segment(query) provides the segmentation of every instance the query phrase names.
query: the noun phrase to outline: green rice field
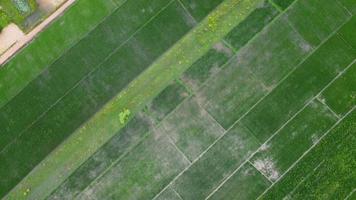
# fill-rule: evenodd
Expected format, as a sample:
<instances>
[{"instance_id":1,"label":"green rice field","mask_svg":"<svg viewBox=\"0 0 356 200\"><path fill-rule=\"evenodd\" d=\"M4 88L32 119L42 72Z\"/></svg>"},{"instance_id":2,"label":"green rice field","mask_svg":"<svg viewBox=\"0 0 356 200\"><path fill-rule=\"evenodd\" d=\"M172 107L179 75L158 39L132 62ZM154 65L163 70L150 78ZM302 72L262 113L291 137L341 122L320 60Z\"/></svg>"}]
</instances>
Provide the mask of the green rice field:
<instances>
[{"instance_id":1,"label":"green rice field","mask_svg":"<svg viewBox=\"0 0 356 200\"><path fill-rule=\"evenodd\" d=\"M67 199L178 200L327 199L353 200L356 194L356 110L356 1L352 0L94 0L77 0L69 9L5 64L0 69L0 199L9 200L62 200Z\"/></svg>"}]
</instances>

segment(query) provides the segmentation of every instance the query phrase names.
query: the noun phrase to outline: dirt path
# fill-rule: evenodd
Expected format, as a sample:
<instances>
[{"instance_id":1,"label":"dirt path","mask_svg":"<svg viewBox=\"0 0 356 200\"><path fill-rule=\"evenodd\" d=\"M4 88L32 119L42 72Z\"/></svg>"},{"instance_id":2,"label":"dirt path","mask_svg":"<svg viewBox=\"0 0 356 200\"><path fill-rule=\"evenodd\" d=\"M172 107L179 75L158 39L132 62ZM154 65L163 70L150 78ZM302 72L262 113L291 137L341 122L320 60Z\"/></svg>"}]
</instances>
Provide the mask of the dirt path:
<instances>
[{"instance_id":1,"label":"dirt path","mask_svg":"<svg viewBox=\"0 0 356 200\"><path fill-rule=\"evenodd\" d=\"M17 42L8 49L5 53L0 56L0 65L4 64L7 61L18 51L28 43L40 32L45 28L54 20L66 10L69 6L73 4L76 0L67 0L65 3L43 21L27 34L20 38L19 38ZM45 4L51 1L47 0L42 0L38 2L44 2L43 6L44 5L50 5L48 6L55 5L56 4ZM54 0L54 2L59 2L58 0Z\"/></svg>"}]
</instances>

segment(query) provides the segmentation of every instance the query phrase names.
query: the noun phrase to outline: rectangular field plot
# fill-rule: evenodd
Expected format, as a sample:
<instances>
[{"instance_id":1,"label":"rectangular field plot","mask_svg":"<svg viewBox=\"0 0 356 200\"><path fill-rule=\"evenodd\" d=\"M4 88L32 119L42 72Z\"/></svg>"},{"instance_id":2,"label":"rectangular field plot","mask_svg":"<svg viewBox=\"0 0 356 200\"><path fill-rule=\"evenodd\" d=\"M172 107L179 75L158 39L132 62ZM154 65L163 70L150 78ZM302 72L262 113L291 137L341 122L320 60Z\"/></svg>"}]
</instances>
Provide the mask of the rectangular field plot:
<instances>
[{"instance_id":1,"label":"rectangular field plot","mask_svg":"<svg viewBox=\"0 0 356 200\"><path fill-rule=\"evenodd\" d=\"M304 62L260 103L243 119L243 123L252 130L252 131L260 141L264 141L268 138L291 117L309 101L330 83L339 73L349 66L356 56L356 52L353 51L347 43L336 34L325 43L312 55ZM350 24L346 24L343 26L347 26Z\"/></svg>"},{"instance_id":2,"label":"rectangular field plot","mask_svg":"<svg viewBox=\"0 0 356 200\"><path fill-rule=\"evenodd\" d=\"M182 79L195 91L197 91L201 85L211 77L218 73L226 62L233 56L233 52L227 45L222 42L219 42L202 57L198 60L183 74Z\"/></svg>"},{"instance_id":3,"label":"rectangular field plot","mask_svg":"<svg viewBox=\"0 0 356 200\"><path fill-rule=\"evenodd\" d=\"M157 58L186 33L191 29L191 25L182 7L177 3L173 3L153 21L148 24L138 33L122 48L105 61L103 65L86 79L84 79L64 97L53 105L50 110L31 126L22 133L15 131L11 133L21 135L13 141L15 135L6 134L1 142L15 141L5 147L7 148L0 153L0 161L7 164L0 166L0 173L4 180L12 180L5 183L10 184L14 184L21 179L39 162L78 127L103 106L109 100L121 90L140 73L145 69ZM36 150L30 152L26 149L35 144L37 146ZM14 154L13 158L17 160L9 159L9 153ZM28 95L33 95L33 93L26 90ZM63 70L63 77L69 77L65 74ZM56 88L61 87L56 82ZM32 107L27 105L27 111ZM7 185L6 187L1 185L2 188L11 187ZM165 31L162 31L162 27L165 27ZM151 35L156 35L152 39ZM42 95L47 94L43 91ZM13 128L17 130L18 126ZM21 122L19 118L17 122Z\"/></svg>"},{"instance_id":4,"label":"rectangular field plot","mask_svg":"<svg viewBox=\"0 0 356 200\"><path fill-rule=\"evenodd\" d=\"M336 118L328 109L328 108L318 101L312 101L311 103L284 127L267 143L263 145L250 161L257 169L272 181L276 181L302 154L306 151L336 122Z\"/></svg>"},{"instance_id":5,"label":"rectangular field plot","mask_svg":"<svg viewBox=\"0 0 356 200\"><path fill-rule=\"evenodd\" d=\"M323 4L318 0L298 0L298 2L293 5L286 16L291 25L301 34L303 38L307 41L313 46L317 46L324 40L350 17L350 15L346 9L335 0L323 0ZM308 16L308 20L305 20L306 16Z\"/></svg>"},{"instance_id":6,"label":"rectangular field plot","mask_svg":"<svg viewBox=\"0 0 356 200\"><path fill-rule=\"evenodd\" d=\"M152 100L146 108L145 112L154 118L156 122L160 122L163 118L173 110L186 98L190 95L189 91L178 81L174 81L173 83L168 86L157 96Z\"/></svg>"},{"instance_id":7,"label":"rectangular field plot","mask_svg":"<svg viewBox=\"0 0 356 200\"><path fill-rule=\"evenodd\" d=\"M191 14L197 21L200 21L209 13L222 2L224 1L222 0L203 0L205 1L197 0L178 0L181 1L184 6Z\"/></svg>"},{"instance_id":8,"label":"rectangular field plot","mask_svg":"<svg viewBox=\"0 0 356 200\"><path fill-rule=\"evenodd\" d=\"M256 199L262 192L268 188L271 184L266 178L249 163L245 163L228 181L226 181L222 187L218 190L208 199L215 200L243 200Z\"/></svg>"},{"instance_id":9,"label":"rectangular field plot","mask_svg":"<svg viewBox=\"0 0 356 200\"><path fill-rule=\"evenodd\" d=\"M274 21L246 46L238 52L240 55L241 65L248 67L255 75L259 79L269 88L273 89L277 83L307 56L312 50L309 44L291 27L286 19L282 16Z\"/></svg>"},{"instance_id":10,"label":"rectangular field plot","mask_svg":"<svg viewBox=\"0 0 356 200\"><path fill-rule=\"evenodd\" d=\"M356 146L355 128L356 124L356 113L354 109L313 148L288 171L275 185L264 193L261 199L313 199L345 199L355 188L355 175L354 170L356 166L355 159L356 152L354 147Z\"/></svg>"},{"instance_id":11,"label":"rectangular field plot","mask_svg":"<svg viewBox=\"0 0 356 200\"><path fill-rule=\"evenodd\" d=\"M113 11L116 7L111 1L94 0L88 1L84 0L80 0L68 9L64 15L53 22L49 27L44 30L29 44L7 63L1 67L0 74L0 108L1 108L25 87L30 82L46 68L57 59L66 51L78 42L91 30ZM122 1L118 1L118 5L122 5Z\"/></svg>"},{"instance_id":12,"label":"rectangular field plot","mask_svg":"<svg viewBox=\"0 0 356 200\"><path fill-rule=\"evenodd\" d=\"M238 124L233 128L220 140L211 148L196 162L173 183L173 188L180 194L183 199L192 200L199 199L203 199L206 197L231 173L254 151L258 148L259 144L251 132L240 124Z\"/></svg>"},{"instance_id":13,"label":"rectangular field plot","mask_svg":"<svg viewBox=\"0 0 356 200\"><path fill-rule=\"evenodd\" d=\"M239 50L242 47L258 33L268 24L273 20L278 13L278 12L271 4L266 1L264 3L257 8L241 23L232 30L225 38L225 40L233 46L235 50Z\"/></svg>"},{"instance_id":14,"label":"rectangular field plot","mask_svg":"<svg viewBox=\"0 0 356 200\"><path fill-rule=\"evenodd\" d=\"M206 83L206 85L197 93L197 97L201 102L203 107L226 129L227 129L267 92L262 83L254 77L254 76L250 71L247 66L243 65L243 56L232 59L222 71Z\"/></svg>"},{"instance_id":15,"label":"rectangular field plot","mask_svg":"<svg viewBox=\"0 0 356 200\"><path fill-rule=\"evenodd\" d=\"M356 83L356 63L355 63L342 75L332 84L321 94L320 99L339 115L343 115L351 109L352 109L352 107L356 105L356 87L355 89Z\"/></svg>"},{"instance_id":16,"label":"rectangular field plot","mask_svg":"<svg viewBox=\"0 0 356 200\"><path fill-rule=\"evenodd\" d=\"M150 130L151 125L150 123L150 119L141 114L139 114L127 124L124 129L120 130L112 139L103 146L84 163L64 182L46 199L56 200L67 199L74 199L76 195L77 195L86 188L94 181L104 173L113 163L117 163L121 161L124 157L127 154L134 148L146 137Z\"/></svg>"},{"instance_id":17,"label":"rectangular field plot","mask_svg":"<svg viewBox=\"0 0 356 200\"><path fill-rule=\"evenodd\" d=\"M77 199L101 199L105 198L114 199L149 199L154 197L168 182L188 165L188 163L170 142L167 136L154 133L152 133L138 146L134 149L117 164L113 166L99 179L95 181L92 185L79 195Z\"/></svg>"},{"instance_id":18,"label":"rectangular field plot","mask_svg":"<svg viewBox=\"0 0 356 200\"><path fill-rule=\"evenodd\" d=\"M193 97L184 102L180 107L175 110L172 114L161 123L157 131L159 131L168 135L182 152L187 156L190 161L192 161L214 142L218 137L222 135L225 130L203 109L199 105L196 98Z\"/></svg>"}]
</instances>

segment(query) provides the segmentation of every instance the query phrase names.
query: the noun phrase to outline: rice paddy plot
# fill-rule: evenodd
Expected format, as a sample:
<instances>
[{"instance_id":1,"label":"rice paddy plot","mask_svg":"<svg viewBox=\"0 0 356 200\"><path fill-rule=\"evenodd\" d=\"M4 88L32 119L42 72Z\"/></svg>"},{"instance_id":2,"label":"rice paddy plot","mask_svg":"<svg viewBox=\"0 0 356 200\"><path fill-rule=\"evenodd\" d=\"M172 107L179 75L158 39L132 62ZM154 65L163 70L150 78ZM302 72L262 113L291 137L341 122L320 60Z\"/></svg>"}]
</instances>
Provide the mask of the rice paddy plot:
<instances>
[{"instance_id":1,"label":"rice paddy plot","mask_svg":"<svg viewBox=\"0 0 356 200\"><path fill-rule=\"evenodd\" d=\"M151 129L151 119L141 113L139 114L126 125L125 128L116 133L115 136L98 151L94 154L85 162L67 179L49 196L46 198L51 200L60 199L72 199L74 198L94 181L104 174L107 169L115 163L119 162L134 148L142 142L142 141L147 135Z\"/></svg>"},{"instance_id":2,"label":"rice paddy plot","mask_svg":"<svg viewBox=\"0 0 356 200\"><path fill-rule=\"evenodd\" d=\"M202 1L198 0L179 0L193 17L198 21L200 21L209 13L220 4L224 0L206 0Z\"/></svg>"},{"instance_id":3,"label":"rice paddy plot","mask_svg":"<svg viewBox=\"0 0 356 200\"><path fill-rule=\"evenodd\" d=\"M203 199L209 195L220 183L242 163L247 159L250 154L258 148L259 142L255 139L253 135L247 128L240 124L236 124L232 129L227 132L221 140L213 146L198 160L188 169L172 183L174 189L181 195L183 199Z\"/></svg>"},{"instance_id":4,"label":"rice paddy plot","mask_svg":"<svg viewBox=\"0 0 356 200\"><path fill-rule=\"evenodd\" d=\"M315 99L305 108L282 128L272 139L262 146L259 150L250 160L253 165L271 181L275 181L306 151L315 143L317 142L326 131L330 129L337 119L327 107Z\"/></svg>"},{"instance_id":5,"label":"rice paddy plot","mask_svg":"<svg viewBox=\"0 0 356 200\"><path fill-rule=\"evenodd\" d=\"M279 14L278 10L268 1L266 1L258 7L241 23L232 30L225 38L226 41L233 47L235 51L239 50L242 47L249 41L267 25Z\"/></svg>"},{"instance_id":6,"label":"rice paddy plot","mask_svg":"<svg viewBox=\"0 0 356 200\"><path fill-rule=\"evenodd\" d=\"M321 94L320 99L320 100L331 108L336 114L341 116L343 115L355 105L356 105L356 91L355 87L356 83L356 63L354 63L351 67L332 84Z\"/></svg>"},{"instance_id":7,"label":"rice paddy plot","mask_svg":"<svg viewBox=\"0 0 356 200\"><path fill-rule=\"evenodd\" d=\"M226 67L218 74L209 80L197 93L197 97L202 103L202 107L206 109L226 130L254 104L267 93L267 91L262 83L258 80L255 77L248 67L248 65L241 64L239 58L235 57L234 59L230 60Z\"/></svg>"},{"instance_id":8,"label":"rice paddy plot","mask_svg":"<svg viewBox=\"0 0 356 200\"><path fill-rule=\"evenodd\" d=\"M149 135L147 139L141 143L138 147L134 149L124 158L118 163L108 170L101 178L97 180L89 187L78 196L78 199L84 199L93 198L100 199L107 198L116 199L120 198L125 199L134 199L153 198L156 192L157 192L175 176L189 164L189 163L169 141L166 135L154 132Z\"/></svg>"},{"instance_id":9,"label":"rice paddy plot","mask_svg":"<svg viewBox=\"0 0 356 200\"><path fill-rule=\"evenodd\" d=\"M352 194L355 186L354 182L356 175L354 171L356 165L354 157L356 153L354 147L356 144L355 130L356 114L354 107L346 116L345 118L339 121L338 125L331 130L322 140L303 157L274 185L266 191L260 199L281 199L285 198L294 199L315 199L319 198L328 199L344 199Z\"/></svg>"},{"instance_id":10,"label":"rice paddy plot","mask_svg":"<svg viewBox=\"0 0 356 200\"><path fill-rule=\"evenodd\" d=\"M301 35L311 46L315 47L323 41L335 30L349 18L350 18L350 15L346 8L339 4L337 0L324 0L322 4L318 1L299 0L297 3L293 4L285 17L289 20L288 21ZM304 20L306 16L308 16L308 20Z\"/></svg>"},{"instance_id":11,"label":"rice paddy plot","mask_svg":"<svg viewBox=\"0 0 356 200\"><path fill-rule=\"evenodd\" d=\"M191 161L192 161L214 142L218 137L222 135L225 130L203 109L202 109L198 103L198 101L194 96L186 101L161 123L157 130L168 135L172 140L172 141L187 157Z\"/></svg>"},{"instance_id":12,"label":"rice paddy plot","mask_svg":"<svg viewBox=\"0 0 356 200\"><path fill-rule=\"evenodd\" d=\"M246 163L216 192L210 197L207 199L216 200L239 200L256 199L262 192L268 188L271 184L260 172L249 163Z\"/></svg>"},{"instance_id":13,"label":"rice paddy plot","mask_svg":"<svg viewBox=\"0 0 356 200\"><path fill-rule=\"evenodd\" d=\"M222 42L218 42L220 43L215 44L213 48L212 48L202 57L198 60L186 71L182 77L183 81L192 88L192 90L196 92L204 82L214 75L219 72L225 63L233 56L233 52L227 45Z\"/></svg>"},{"instance_id":14,"label":"rice paddy plot","mask_svg":"<svg viewBox=\"0 0 356 200\"><path fill-rule=\"evenodd\" d=\"M34 40L18 53L14 57L1 67L0 74L0 108L2 107L13 98L21 91L46 68L53 63L63 54L82 39L89 32L94 28L115 9L116 5L111 1L92 0L92 1L79 0L71 6L65 14L56 20L46 29L41 32L35 40ZM123 0L117 2L119 6L122 4Z\"/></svg>"},{"instance_id":15,"label":"rice paddy plot","mask_svg":"<svg viewBox=\"0 0 356 200\"><path fill-rule=\"evenodd\" d=\"M264 99L243 119L243 123L250 128L255 135L260 141L264 141L268 138L286 122L291 117L309 101L330 83L339 73L347 68L353 61L356 57L356 52L352 49L350 47L345 40L340 38L336 33L330 38L309 57L290 75ZM344 26L352 25L352 23L346 23Z\"/></svg>"},{"instance_id":16,"label":"rice paddy plot","mask_svg":"<svg viewBox=\"0 0 356 200\"><path fill-rule=\"evenodd\" d=\"M179 81L174 81L173 83L168 86L156 97L145 107L144 112L146 113L153 118L156 122L156 123L160 122L164 118L181 103L185 99L190 95L190 91Z\"/></svg>"}]
</instances>

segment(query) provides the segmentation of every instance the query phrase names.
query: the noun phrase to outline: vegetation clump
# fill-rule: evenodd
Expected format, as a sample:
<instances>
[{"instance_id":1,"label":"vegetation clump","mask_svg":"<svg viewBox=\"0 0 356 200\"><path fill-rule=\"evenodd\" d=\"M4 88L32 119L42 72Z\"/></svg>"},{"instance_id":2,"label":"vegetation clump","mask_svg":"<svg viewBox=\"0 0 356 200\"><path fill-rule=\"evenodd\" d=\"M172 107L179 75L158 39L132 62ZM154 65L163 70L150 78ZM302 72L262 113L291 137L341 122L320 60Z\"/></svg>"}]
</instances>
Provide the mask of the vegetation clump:
<instances>
[{"instance_id":1,"label":"vegetation clump","mask_svg":"<svg viewBox=\"0 0 356 200\"><path fill-rule=\"evenodd\" d=\"M125 124L129 118L131 114L131 111L128 109L124 109L123 111L119 113L119 120L121 124Z\"/></svg>"}]
</instances>

